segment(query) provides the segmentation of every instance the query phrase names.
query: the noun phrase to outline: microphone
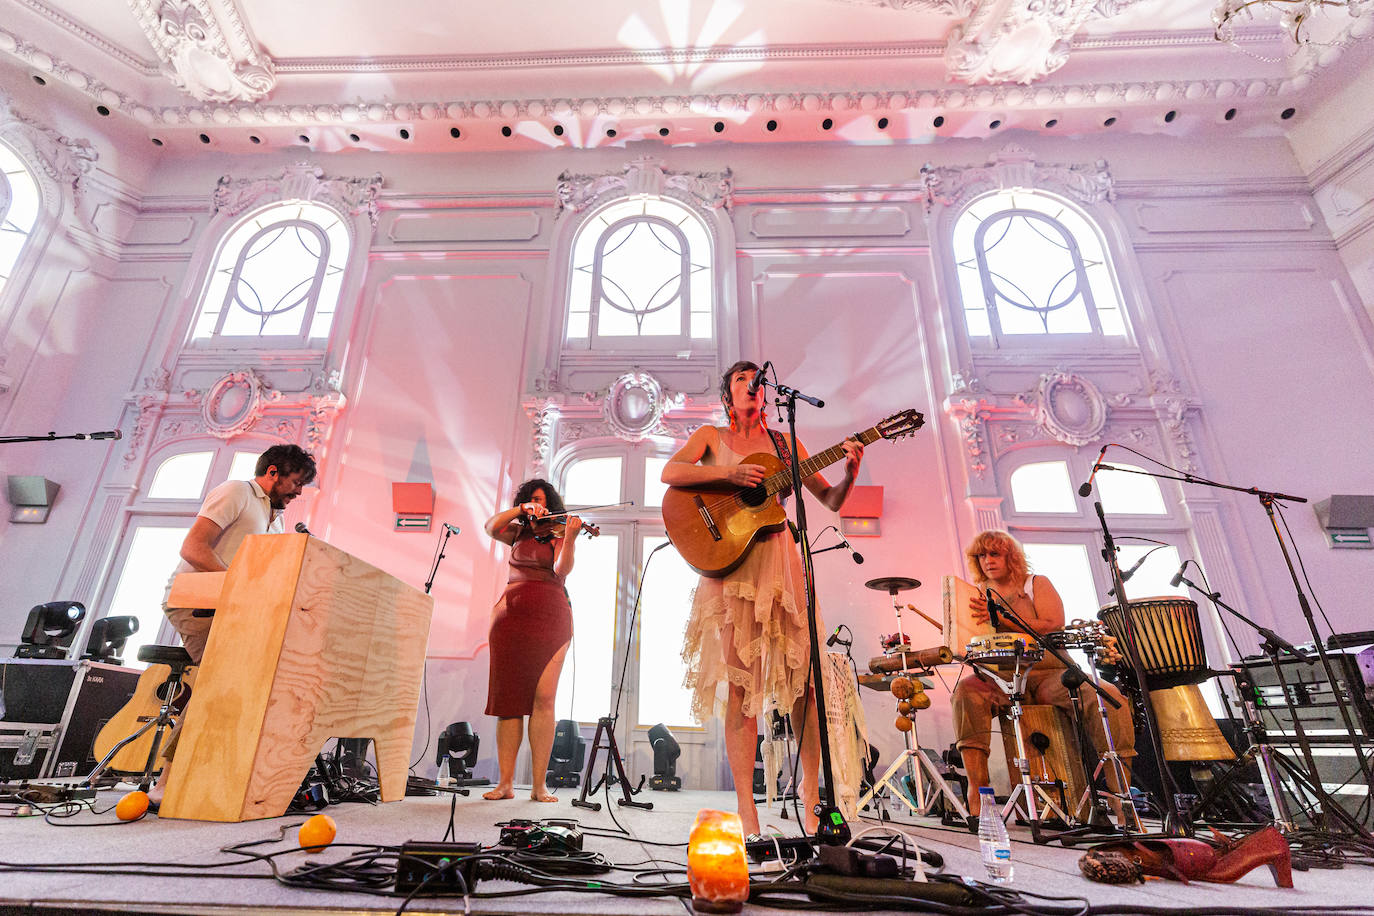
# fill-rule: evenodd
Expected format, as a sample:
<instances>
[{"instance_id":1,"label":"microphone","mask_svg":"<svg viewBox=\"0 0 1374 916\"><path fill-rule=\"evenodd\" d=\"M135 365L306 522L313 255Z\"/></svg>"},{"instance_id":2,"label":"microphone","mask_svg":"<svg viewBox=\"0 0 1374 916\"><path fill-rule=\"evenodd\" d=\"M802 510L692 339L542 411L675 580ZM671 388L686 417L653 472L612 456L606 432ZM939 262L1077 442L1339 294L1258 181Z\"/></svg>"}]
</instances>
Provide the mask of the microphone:
<instances>
[{"instance_id":1,"label":"microphone","mask_svg":"<svg viewBox=\"0 0 1374 916\"><path fill-rule=\"evenodd\" d=\"M853 561L857 564L864 564L864 558L860 553L853 549L847 539L842 539L843 546L850 551Z\"/></svg>"},{"instance_id":2,"label":"microphone","mask_svg":"<svg viewBox=\"0 0 1374 916\"><path fill-rule=\"evenodd\" d=\"M1170 578L1169 583L1171 587L1178 587L1181 583L1184 577L1184 571L1191 560L1185 560L1173 576Z\"/></svg>"},{"instance_id":3,"label":"microphone","mask_svg":"<svg viewBox=\"0 0 1374 916\"><path fill-rule=\"evenodd\" d=\"M751 381L748 388L748 393L751 397L755 395L764 384L767 369L771 367L771 361L765 361L762 368L757 372Z\"/></svg>"},{"instance_id":4,"label":"microphone","mask_svg":"<svg viewBox=\"0 0 1374 916\"><path fill-rule=\"evenodd\" d=\"M304 522L297 522L294 527L294 530L299 533L313 536L307 527Z\"/></svg>"},{"instance_id":5,"label":"microphone","mask_svg":"<svg viewBox=\"0 0 1374 916\"><path fill-rule=\"evenodd\" d=\"M443 528L447 530L452 535L457 535L461 533L460 528L449 523L443 523Z\"/></svg>"},{"instance_id":6,"label":"microphone","mask_svg":"<svg viewBox=\"0 0 1374 916\"><path fill-rule=\"evenodd\" d=\"M1086 497L1092 492L1092 482L1099 467L1103 456L1108 447L1113 443L1106 443L1101 449L1097 458L1094 462L1090 475L1087 481L1081 485L1078 491L1081 497Z\"/></svg>"},{"instance_id":7,"label":"microphone","mask_svg":"<svg viewBox=\"0 0 1374 916\"><path fill-rule=\"evenodd\" d=\"M1127 570L1121 573L1121 581L1123 584L1131 578L1140 568L1153 550L1159 548L1155 548L1147 551ZM1116 590L1115 586L1108 590L1108 595L1115 595Z\"/></svg>"},{"instance_id":8,"label":"microphone","mask_svg":"<svg viewBox=\"0 0 1374 916\"><path fill-rule=\"evenodd\" d=\"M1000 625L998 607L994 594L993 589L989 588L986 591L986 596L987 608L989 616L989 622L994 628Z\"/></svg>"},{"instance_id":9,"label":"microphone","mask_svg":"<svg viewBox=\"0 0 1374 916\"><path fill-rule=\"evenodd\" d=\"M118 440L122 438L122 433L117 429L115 430L101 431L83 435L79 437L94 440L107 439Z\"/></svg>"},{"instance_id":10,"label":"microphone","mask_svg":"<svg viewBox=\"0 0 1374 916\"><path fill-rule=\"evenodd\" d=\"M827 647L833 647L839 639L839 634L842 626L837 627L828 638L826 642Z\"/></svg>"}]
</instances>

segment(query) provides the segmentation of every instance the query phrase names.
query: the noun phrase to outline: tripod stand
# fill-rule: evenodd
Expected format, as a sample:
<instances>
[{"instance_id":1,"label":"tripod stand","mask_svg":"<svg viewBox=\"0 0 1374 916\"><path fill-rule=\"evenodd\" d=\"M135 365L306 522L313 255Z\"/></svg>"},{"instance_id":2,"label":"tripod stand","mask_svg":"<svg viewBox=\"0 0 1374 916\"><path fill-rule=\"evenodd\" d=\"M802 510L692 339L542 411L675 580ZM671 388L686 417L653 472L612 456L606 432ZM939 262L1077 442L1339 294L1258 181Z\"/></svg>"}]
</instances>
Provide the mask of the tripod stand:
<instances>
[{"instance_id":1,"label":"tripod stand","mask_svg":"<svg viewBox=\"0 0 1374 916\"><path fill-rule=\"evenodd\" d=\"M621 789L622 797L616 801L622 806L652 810L654 803L634 801L631 796L640 789L632 790L615 737L615 727L629 659L630 640L627 640L613 713L599 718L582 785L578 798L571 800L574 806L598 811L602 808L599 802L587 802L587 795L593 790L593 775L597 755L603 748L602 740L605 736L606 766L598 785L618 779ZM644 561L629 625L629 632L633 634L642 593L642 587L649 563L657 552L672 543L666 540L651 551ZM613 765L615 776L610 772Z\"/></svg>"}]
</instances>

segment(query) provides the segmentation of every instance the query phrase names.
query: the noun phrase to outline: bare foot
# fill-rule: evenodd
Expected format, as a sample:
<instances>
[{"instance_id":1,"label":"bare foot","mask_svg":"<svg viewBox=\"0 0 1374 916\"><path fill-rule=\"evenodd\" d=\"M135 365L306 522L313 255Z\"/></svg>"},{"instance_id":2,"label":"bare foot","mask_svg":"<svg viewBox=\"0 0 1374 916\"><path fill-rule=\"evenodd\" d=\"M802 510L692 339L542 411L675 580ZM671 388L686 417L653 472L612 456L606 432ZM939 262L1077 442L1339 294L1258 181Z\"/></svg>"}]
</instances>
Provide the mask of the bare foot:
<instances>
[{"instance_id":1,"label":"bare foot","mask_svg":"<svg viewBox=\"0 0 1374 916\"><path fill-rule=\"evenodd\" d=\"M509 786L504 786L498 785L498 786L484 793L482 797L489 800L512 799L514 795L513 789Z\"/></svg>"},{"instance_id":2,"label":"bare foot","mask_svg":"<svg viewBox=\"0 0 1374 916\"><path fill-rule=\"evenodd\" d=\"M550 803L558 801L558 797L541 788L536 787L531 793L531 799L538 802Z\"/></svg>"}]
</instances>

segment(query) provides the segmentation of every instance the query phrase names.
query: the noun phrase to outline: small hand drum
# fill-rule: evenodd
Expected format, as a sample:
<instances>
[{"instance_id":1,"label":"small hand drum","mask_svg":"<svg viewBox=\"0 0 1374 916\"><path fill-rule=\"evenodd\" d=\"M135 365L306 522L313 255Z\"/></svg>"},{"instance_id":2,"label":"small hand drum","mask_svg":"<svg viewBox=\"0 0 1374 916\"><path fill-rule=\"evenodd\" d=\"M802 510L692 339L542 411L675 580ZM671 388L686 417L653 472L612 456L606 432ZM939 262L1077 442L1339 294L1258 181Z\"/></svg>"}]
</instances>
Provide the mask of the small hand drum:
<instances>
[{"instance_id":1,"label":"small hand drum","mask_svg":"<svg viewBox=\"0 0 1374 916\"><path fill-rule=\"evenodd\" d=\"M973 638L965 649L964 659L966 663L977 663L984 666L1008 670L1014 666L1019 658L1028 664L1033 664L1043 658L1044 650L1032 637L1023 633L995 633Z\"/></svg>"}]
</instances>

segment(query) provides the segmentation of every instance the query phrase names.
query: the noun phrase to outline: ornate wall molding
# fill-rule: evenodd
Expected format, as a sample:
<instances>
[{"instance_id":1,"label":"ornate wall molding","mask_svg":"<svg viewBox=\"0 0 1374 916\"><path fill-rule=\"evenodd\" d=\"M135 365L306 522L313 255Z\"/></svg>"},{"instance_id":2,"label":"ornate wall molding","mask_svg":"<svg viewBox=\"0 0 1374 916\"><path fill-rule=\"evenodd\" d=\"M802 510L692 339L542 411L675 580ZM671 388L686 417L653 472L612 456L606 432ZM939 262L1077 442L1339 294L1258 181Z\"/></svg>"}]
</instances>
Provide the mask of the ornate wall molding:
<instances>
[{"instance_id":1,"label":"ornate wall molding","mask_svg":"<svg viewBox=\"0 0 1374 916\"><path fill-rule=\"evenodd\" d=\"M642 194L673 197L700 209L714 210L723 208L729 210L732 204L733 182L731 170L695 173L666 171L662 160L650 157L641 157L630 162L618 172L595 174L577 174L565 172L559 176L556 188L558 211L579 212L607 199Z\"/></svg>"},{"instance_id":2,"label":"ornate wall molding","mask_svg":"<svg viewBox=\"0 0 1374 916\"><path fill-rule=\"evenodd\" d=\"M561 415L563 398L559 397L551 397L535 401L527 401L524 406L526 414L531 422L531 452L530 465L533 476L546 478L551 464L555 448L555 431Z\"/></svg>"},{"instance_id":3,"label":"ornate wall molding","mask_svg":"<svg viewBox=\"0 0 1374 916\"><path fill-rule=\"evenodd\" d=\"M40 178L45 177L57 186L78 189L82 178L88 174L99 155L89 141L69 138L15 111L6 99L0 98L0 138L15 149L24 160L38 172ZM39 180L46 197L54 190L46 182Z\"/></svg>"},{"instance_id":4,"label":"ornate wall molding","mask_svg":"<svg viewBox=\"0 0 1374 916\"><path fill-rule=\"evenodd\" d=\"M648 372L635 368L616 379L604 393L589 393L586 397L589 402L601 401L602 414L608 426L616 436L626 441L635 442L662 431L663 416L670 410L682 407L686 397L680 393L674 394L668 392L657 378Z\"/></svg>"},{"instance_id":5,"label":"ornate wall molding","mask_svg":"<svg viewBox=\"0 0 1374 916\"><path fill-rule=\"evenodd\" d=\"M228 372L219 379L198 399L205 433L220 439L230 439L253 428L263 416L268 404L281 400L281 392L272 390L270 384L251 368Z\"/></svg>"},{"instance_id":6,"label":"ornate wall molding","mask_svg":"<svg viewBox=\"0 0 1374 916\"><path fill-rule=\"evenodd\" d=\"M985 479L988 470L987 421L993 414L994 405L986 398L964 398L947 401L945 409L947 415L956 422L970 471L980 480Z\"/></svg>"},{"instance_id":7,"label":"ornate wall molding","mask_svg":"<svg viewBox=\"0 0 1374 916\"><path fill-rule=\"evenodd\" d=\"M373 229L377 225L379 210L377 197L384 180L380 172L368 177L330 177L319 167L302 160L285 168L274 177L236 179L228 175L220 177L212 197L212 213L224 212L232 218L260 201L298 199L325 204L350 216L366 212Z\"/></svg>"},{"instance_id":8,"label":"ornate wall molding","mask_svg":"<svg viewBox=\"0 0 1374 916\"><path fill-rule=\"evenodd\" d=\"M1042 375L1036 388L1028 394L1019 396L1018 400L1030 407L1037 426L1046 435L1060 442L1077 447L1098 440L1106 426L1109 412L1107 400L1095 384L1083 376L1061 370L1056 370Z\"/></svg>"},{"instance_id":9,"label":"ornate wall molding","mask_svg":"<svg viewBox=\"0 0 1374 916\"><path fill-rule=\"evenodd\" d=\"M231 0L129 0L130 7L153 48L163 63L162 72L177 88L201 101L227 102L240 100L255 101L269 94L276 83L273 61L261 52L236 4Z\"/></svg>"},{"instance_id":10,"label":"ornate wall molding","mask_svg":"<svg viewBox=\"0 0 1374 916\"><path fill-rule=\"evenodd\" d=\"M1016 188L1031 188L1059 194L1084 205L1115 200L1113 180L1106 162L1101 160L1091 164L1038 164L1030 151L1015 144L1008 144L983 167L958 168L922 166L920 180L927 192L928 207L937 202L952 210L957 210L974 198L992 191Z\"/></svg>"}]
</instances>

